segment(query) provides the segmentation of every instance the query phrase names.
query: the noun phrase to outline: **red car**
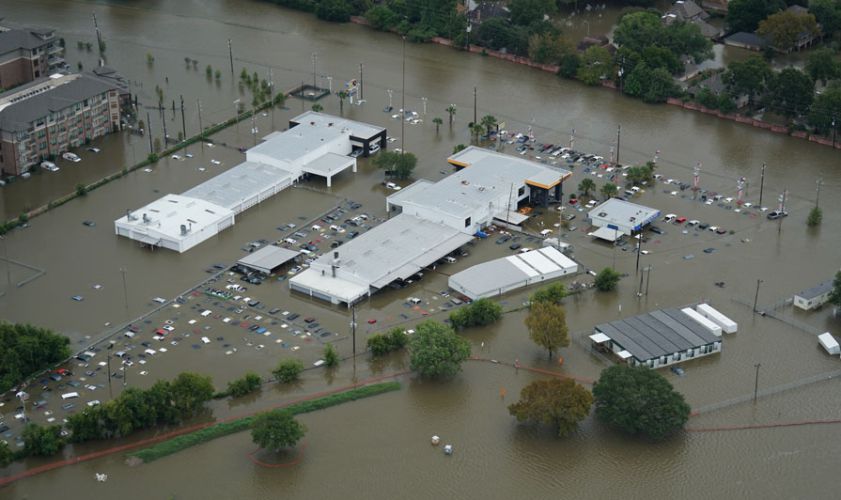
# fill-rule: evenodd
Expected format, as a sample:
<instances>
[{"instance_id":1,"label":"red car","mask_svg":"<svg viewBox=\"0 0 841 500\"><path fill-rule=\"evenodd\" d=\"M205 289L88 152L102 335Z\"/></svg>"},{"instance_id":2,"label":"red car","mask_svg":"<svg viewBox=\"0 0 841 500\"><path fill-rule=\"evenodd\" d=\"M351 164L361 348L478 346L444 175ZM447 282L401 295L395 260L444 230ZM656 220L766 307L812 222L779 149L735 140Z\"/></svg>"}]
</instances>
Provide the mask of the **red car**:
<instances>
[{"instance_id":1,"label":"red car","mask_svg":"<svg viewBox=\"0 0 841 500\"><path fill-rule=\"evenodd\" d=\"M154 334L162 337L168 335L169 332L161 328L159 328L155 330Z\"/></svg>"},{"instance_id":2,"label":"red car","mask_svg":"<svg viewBox=\"0 0 841 500\"><path fill-rule=\"evenodd\" d=\"M685 217L678 217L675 221L676 224L682 224L682 223L686 222L687 218Z\"/></svg>"},{"instance_id":3,"label":"red car","mask_svg":"<svg viewBox=\"0 0 841 500\"><path fill-rule=\"evenodd\" d=\"M375 319L371 319L367 320L368 324L374 324L378 321Z\"/></svg>"}]
</instances>

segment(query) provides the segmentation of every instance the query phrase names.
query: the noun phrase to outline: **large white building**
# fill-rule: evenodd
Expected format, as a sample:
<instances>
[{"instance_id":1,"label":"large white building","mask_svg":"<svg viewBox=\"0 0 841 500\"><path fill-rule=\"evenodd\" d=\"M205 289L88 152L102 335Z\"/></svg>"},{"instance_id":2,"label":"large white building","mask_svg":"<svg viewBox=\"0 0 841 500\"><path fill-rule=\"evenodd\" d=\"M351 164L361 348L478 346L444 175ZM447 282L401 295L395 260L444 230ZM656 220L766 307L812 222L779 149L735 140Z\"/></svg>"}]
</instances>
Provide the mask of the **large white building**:
<instances>
[{"instance_id":1,"label":"large white building","mask_svg":"<svg viewBox=\"0 0 841 500\"><path fill-rule=\"evenodd\" d=\"M631 235L642 230L644 226L656 220L660 214L659 210L645 206L636 204L615 198L611 198L591 210L588 215L593 225L599 228L590 235L609 241L615 241L621 235Z\"/></svg>"},{"instance_id":2,"label":"large white building","mask_svg":"<svg viewBox=\"0 0 841 500\"><path fill-rule=\"evenodd\" d=\"M169 194L139 209L127 211L126 215L115 221L115 234L133 239L147 245L183 252L208 239L235 223L234 216L282 191L305 175L316 175L324 177L329 188L333 176L349 168L356 172L356 159L349 156L353 148L352 134L369 134L372 141L385 133L385 129L318 113L319 120L307 120L284 132L275 132L265 137L264 142L246 151L246 161L179 195Z\"/></svg>"},{"instance_id":3,"label":"large white building","mask_svg":"<svg viewBox=\"0 0 841 500\"><path fill-rule=\"evenodd\" d=\"M289 280L290 289L331 302L351 304L399 279L406 279L470 241L476 232L497 221L520 223L528 217L517 213L518 205L525 201L547 203L553 195L560 201L561 183L571 175L569 171L478 148L469 148L448 159L458 161L462 170L435 183L421 179L386 199L386 208L391 213L397 213L386 222L343 245L331 254L320 257L308 269Z\"/></svg>"}]
</instances>

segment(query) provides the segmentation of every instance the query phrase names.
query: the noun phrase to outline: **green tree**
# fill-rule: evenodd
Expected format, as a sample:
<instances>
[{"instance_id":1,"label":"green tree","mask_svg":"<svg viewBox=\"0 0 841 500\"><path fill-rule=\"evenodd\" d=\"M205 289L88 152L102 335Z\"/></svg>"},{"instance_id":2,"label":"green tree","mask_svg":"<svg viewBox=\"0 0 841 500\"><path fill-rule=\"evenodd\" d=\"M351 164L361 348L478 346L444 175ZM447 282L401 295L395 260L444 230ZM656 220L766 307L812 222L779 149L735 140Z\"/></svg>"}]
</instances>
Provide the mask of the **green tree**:
<instances>
[{"instance_id":1,"label":"green tree","mask_svg":"<svg viewBox=\"0 0 841 500\"><path fill-rule=\"evenodd\" d=\"M276 452L283 448L295 446L301 438L303 438L307 430L305 426L297 421L290 412L276 410L257 415L252 429L252 436L253 442L262 448Z\"/></svg>"},{"instance_id":2,"label":"green tree","mask_svg":"<svg viewBox=\"0 0 841 500\"><path fill-rule=\"evenodd\" d=\"M576 75L578 79L588 85L598 85L601 80L608 78L614 73L611 56L607 49L599 46L590 46L584 53Z\"/></svg>"},{"instance_id":3,"label":"green tree","mask_svg":"<svg viewBox=\"0 0 841 500\"><path fill-rule=\"evenodd\" d=\"M460 371L462 362L470 355L470 344L464 339L455 334L452 329L441 323L428 320L417 325L416 330L409 342L410 354L410 368L425 378L451 378Z\"/></svg>"},{"instance_id":4,"label":"green tree","mask_svg":"<svg viewBox=\"0 0 841 500\"><path fill-rule=\"evenodd\" d=\"M377 168L385 170L386 174L394 177L398 179L406 179L410 177L417 163L417 158L412 153L385 151L381 151L373 161L374 164Z\"/></svg>"},{"instance_id":5,"label":"green tree","mask_svg":"<svg viewBox=\"0 0 841 500\"><path fill-rule=\"evenodd\" d=\"M367 343L367 347L375 357L385 355L393 351L401 349L407 345L409 339L404 330L400 327L396 327L383 334L375 334L368 338Z\"/></svg>"},{"instance_id":6,"label":"green tree","mask_svg":"<svg viewBox=\"0 0 841 500\"><path fill-rule=\"evenodd\" d=\"M0 321L0 392L4 392L19 384L31 376L67 358L70 354L69 338L54 333L50 330L26 324L14 324Z\"/></svg>"},{"instance_id":7,"label":"green tree","mask_svg":"<svg viewBox=\"0 0 841 500\"><path fill-rule=\"evenodd\" d=\"M286 99L286 95L282 92L280 92L274 96L274 100L273 102L276 107L283 107Z\"/></svg>"},{"instance_id":8,"label":"green tree","mask_svg":"<svg viewBox=\"0 0 841 500\"><path fill-rule=\"evenodd\" d=\"M446 109L445 111L447 112L449 120L449 126L452 127L454 118L454 116L457 112L457 108L455 104L450 104Z\"/></svg>"},{"instance_id":9,"label":"green tree","mask_svg":"<svg viewBox=\"0 0 841 500\"><path fill-rule=\"evenodd\" d=\"M625 80L623 91L629 95L642 98L645 102L654 103L665 102L667 98L678 93L671 74L664 68L657 68L653 69L645 62L639 62L630 73Z\"/></svg>"},{"instance_id":10,"label":"green tree","mask_svg":"<svg viewBox=\"0 0 841 500\"><path fill-rule=\"evenodd\" d=\"M152 54L147 52L146 57L146 59L147 65L152 66L154 62L155 59L153 55Z\"/></svg>"},{"instance_id":11,"label":"green tree","mask_svg":"<svg viewBox=\"0 0 841 500\"><path fill-rule=\"evenodd\" d=\"M564 379L554 378L549 380L539 380L531 383L522 389L520 399L517 403L508 406L509 413L520 422L529 421L555 426L558 437L565 437L575 430L579 422L588 416L593 402L593 396L589 391L571 379Z\"/></svg>"},{"instance_id":12,"label":"green tree","mask_svg":"<svg viewBox=\"0 0 841 500\"><path fill-rule=\"evenodd\" d=\"M827 81L841 77L841 65L836 61L832 49L824 47L813 50L808 54L805 69L814 81L821 81L825 86Z\"/></svg>"},{"instance_id":13,"label":"green tree","mask_svg":"<svg viewBox=\"0 0 841 500\"><path fill-rule=\"evenodd\" d=\"M508 52L520 55L527 55L528 49L528 38L531 33L526 27L522 26L513 25L504 19L495 17L482 22L477 31L476 38L476 42L490 49L497 50L505 48Z\"/></svg>"},{"instance_id":14,"label":"green tree","mask_svg":"<svg viewBox=\"0 0 841 500\"><path fill-rule=\"evenodd\" d=\"M769 83L769 104L773 110L785 116L795 117L806 113L813 102L814 96L814 82L810 76L795 68L785 68L780 73L773 75Z\"/></svg>"},{"instance_id":15,"label":"green tree","mask_svg":"<svg viewBox=\"0 0 841 500\"><path fill-rule=\"evenodd\" d=\"M765 91L767 84L771 79L773 75L771 68L768 62L760 56L752 55L743 61L730 63L727 70L722 77L731 95L736 96L743 94L748 95L750 103L753 103L754 98Z\"/></svg>"},{"instance_id":16,"label":"green tree","mask_svg":"<svg viewBox=\"0 0 841 500\"><path fill-rule=\"evenodd\" d=\"M563 55L559 62L559 69L558 74L565 78L575 78L580 67L581 63L581 57L575 52Z\"/></svg>"},{"instance_id":17,"label":"green tree","mask_svg":"<svg viewBox=\"0 0 841 500\"><path fill-rule=\"evenodd\" d=\"M160 138L155 137L153 141L153 149L155 153L156 153L160 152L162 148L162 144Z\"/></svg>"},{"instance_id":18,"label":"green tree","mask_svg":"<svg viewBox=\"0 0 841 500\"><path fill-rule=\"evenodd\" d=\"M545 15L551 16L557 12L557 4L552 0L512 0L509 4L511 22L518 25L524 26L528 26L543 20Z\"/></svg>"},{"instance_id":19,"label":"green tree","mask_svg":"<svg viewBox=\"0 0 841 500\"><path fill-rule=\"evenodd\" d=\"M453 147L453 154L455 154L467 148L465 147L468 147L463 144L459 144Z\"/></svg>"},{"instance_id":20,"label":"green tree","mask_svg":"<svg viewBox=\"0 0 841 500\"><path fill-rule=\"evenodd\" d=\"M494 130L498 124L497 120L494 116L490 115L486 115L480 119L480 123L485 130L488 135Z\"/></svg>"},{"instance_id":21,"label":"green tree","mask_svg":"<svg viewBox=\"0 0 841 500\"><path fill-rule=\"evenodd\" d=\"M530 305L528 314L525 319L525 324L528 329L530 339L539 346L547 349L550 361L556 350L569 345L568 327L566 323L565 310L561 305L549 302L537 302Z\"/></svg>"},{"instance_id":22,"label":"green tree","mask_svg":"<svg viewBox=\"0 0 841 500\"><path fill-rule=\"evenodd\" d=\"M385 4L377 4L365 13L365 17L373 28L378 30L385 31L396 25L400 17Z\"/></svg>"},{"instance_id":23,"label":"green tree","mask_svg":"<svg viewBox=\"0 0 841 500\"><path fill-rule=\"evenodd\" d=\"M820 32L814 15L806 13L799 14L786 10L769 16L764 20L760 21L757 33L768 38L771 45L778 50L788 52L796 48L796 43L799 37L804 35L809 36L817 36Z\"/></svg>"},{"instance_id":24,"label":"green tree","mask_svg":"<svg viewBox=\"0 0 841 500\"><path fill-rule=\"evenodd\" d=\"M841 3L837 0L809 0L808 5L810 13L814 14L816 20L820 25L822 32L831 39L837 35L841 29Z\"/></svg>"},{"instance_id":25,"label":"green tree","mask_svg":"<svg viewBox=\"0 0 841 500\"><path fill-rule=\"evenodd\" d=\"M22 435L24 443L23 453L27 456L51 456L59 452L64 447L64 442L61 436L61 427L57 425L44 427L30 423L24 429Z\"/></svg>"},{"instance_id":26,"label":"green tree","mask_svg":"<svg viewBox=\"0 0 841 500\"><path fill-rule=\"evenodd\" d=\"M841 307L841 271L837 271L834 278L833 284L833 288L829 296L829 302L837 307Z\"/></svg>"},{"instance_id":27,"label":"green tree","mask_svg":"<svg viewBox=\"0 0 841 500\"><path fill-rule=\"evenodd\" d=\"M170 387L172 404L180 419L184 419L189 418L195 415L204 407L204 403L211 400L215 391L210 377L190 372L183 372L176 377L171 383Z\"/></svg>"},{"instance_id":28,"label":"green tree","mask_svg":"<svg viewBox=\"0 0 841 500\"><path fill-rule=\"evenodd\" d=\"M536 63L545 64L558 64L565 55L572 53L574 49L570 43L559 34L549 33L534 34L529 37L528 48L528 54L530 59Z\"/></svg>"},{"instance_id":29,"label":"green tree","mask_svg":"<svg viewBox=\"0 0 841 500\"><path fill-rule=\"evenodd\" d=\"M323 356L325 363L326 367L332 368L338 366L340 359L338 353L335 348L332 344L326 344L323 351Z\"/></svg>"},{"instance_id":30,"label":"green tree","mask_svg":"<svg viewBox=\"0 0 841 500\"><path fill-rule=\"evenodd\" d=\"M435 125L436 131L436 136L439 132L440 126L443 122L442 118L438 117L434 117L436 118L433 118L433 124Z\"/></svg>"},{"instance_id":31,"label":"green tree","mask_svg":"<svg viewBox=\"0 0 841 500\"><path fill-rule=\"evenodd\" d=\"M311 108L313 112L322 112L324 108L323 107L322 105L318 103L314 103Z\"/></svg>"},{"instance_id":32,"label":"green tree","mask_svg":"<svg viewBox=\"0 0 841 500\"><path fill-rule=\"evenodd\" d=\"M608 267L601 270L596 276L594 281L596 288L600 291L611 291L615 289L619 281L621 276L618 272L611 268Z\"/></svg>"},{"instance_id":33,"label":"green tree","mask_svg":"<svg viewBox=\"0 0 841 500\"><path fill-rule=\"evenodd\" d=\"M614 196L618 193L618 187L611 182L606 182L602 187L600 191L603 196L607 199L609 199Z\"/></svg>"},{"instance_id":34,"label":"green tree","mask_svg":"<svg viewBox=\"0 0 841 500\"><path fill-rule=\"evenodd\" d=\"M241 397L259 390L262 382L261 377L255 373L249 372L242 377L228 383L228 388L227 393L233 397Z\"/></svg>"},{"instance_id":35,"label":"green tree","mask_svg":"<svg viewBox=\"0 0 841 500\"><path fill-rule=\"evenodd\" d=\"M785 8L787 4L782 0L732 0L728 2L727 15L727 23L731 31L736 32L754 32L759 25L759 23L770 15Z\"/></svg>"},{"instance_id":36,"label":"green tree","mask_svg":"<svg viewBox=\"0 0 841 500\"><path fill-rule=\"evenodd\" d=\"M815 98L809 112L808 121L820 134L831 135L833 121L835 121L836 127L841 126L841 82L833 81L822 93Z\"/></svg>"},{"instance_id":37,"label":"green tree","mask_svg":"<svg viewBox=\"0 0 841 500\"><path fill-rule=\"evenodd\" d=\"M217 69L216 69L214 73L214 77L216 81L220 81L221 79L221 74L222 76L221 70Z\"/></svg>"},{"instance_id":38,"label":"green tree","mask_svg":"<svg viewBox=\"0 0 841 500\"><path fill-rule=\"evenodd\" d=\"M592 179L588 178L584 178L578 185L578 189L582 196L586 197L590 195L590 193L597 189L596 183Z\"/></svg>"},{"instance_id":39,"label":"green tree","mask_svg":"<svg viewBox=\"0 0 841 500\"><path fill-rule=\"evenodd\" d=\"M568 294L565 284L559 282L543 288L533 294L530 299L530 304L541 303L548 303L558 305L562 304L563 300Z\"/></svg>"},{"instance_id":40,"label":"green tree","mask_svg":"<svg viewBox=\"0 0 841 500\"><path fill-rule=\"evenodd\" d=\"M303 363L299 359L287 358L280 361L276 368L272 372L273 375L278 382L283 383L290 383L298 380L300 375L304 369Z\"/></svg>"},{"instance_id":41,"label":"green tree","mask_svg":"<svg viewBox=\"0 0 841 500\"><path fill-rule=\"evenodd\" d=\"M5 467L11 464L14 460L14 452L10 448L6 441L0 441L0 467Z\"/></svg>"},{"instance_id":42,"label":"green tree","mask_svg":"<svg viewBox=\"0 0 841 500\"><path fill-rule=\"evenodd\" d=\"M213 70L211 65L207 65L206 68L206 77L209 81L212 78L213 74Z\"/></svg>"},{"instance_id":43,"label":"green tree","mask_svg":"<svg viewBox=\"0 0 841 500\"><path fill-rule=\"evenodd\" d=\"M819 207L815 206L811 210L808 216L807 221L807 225L810 227L816 227L820 225L822 221L822 211Z\"/></svg>"},{"instance_id":44,"label":"green tree","mask_svg":"<svg viewBox=\"0 0 841 500\"><path fill-rule=\"evenodd\" d=\"M639 53L645 61L646 51L651 59L648 63L653 67L658 67L662 63L673 64L676 59L683 55L688 55L698 62L712 57L712 43L702 35L698 26L692 23L677 22L664 25L658 14L648 11L632 11L622 16L614 32L614 42L624 49ZM670 70L677 69L671 65ZM660 60L659 64L654 62Z\"/></svg>"},{"instance_id":45,"label":"green tree","mask_svg":"<svg viewBox=\"0 0 841 500\"><path fill-rule=\"evenodd\" d=\"M502 315L502 308L498 303L486 298L482 298L468 305L462 307L452 312L449 317L451 325L455 330L477 326L485 326L493 323L499 320Z\"/></svg>"},{"instance_id":46,"label":"green tree","mask_svg":"<svg viewBox=\"0 0 841 500\"><path fill-rule=\"evenodd\" d=\"M690 413L690 408L683 398L662 375L655 371L642 366L614 365L602 371L599 379L594 385L593 392L596 408L596 416L607 424L629 434L647 436L656 440L664 439L682 428L687 421Z\"/></svg>"},{"instance_id":47,"label":"green tree","mask_svg":"<svg viewBox=\"0 0 841 500\"><path fill-rule=\"evenodd\" d=\"M480 138L485 130L484 126L480 123L474 123L470 125L470 129L472 133L474 140L478 145Z\"/></svg>"},{"instance_id":48,"label":"green tree","mask_svg":"<svg viewBox=\"0 0 841 500\"><path fill-rule=\"evenodd\" d=\"M349 97L349 93L345 90L341 90L336 93L336 94L339 100L340 108L340 115L343 115L343 107L345 100Z\"/></svg>"}]
</instances>

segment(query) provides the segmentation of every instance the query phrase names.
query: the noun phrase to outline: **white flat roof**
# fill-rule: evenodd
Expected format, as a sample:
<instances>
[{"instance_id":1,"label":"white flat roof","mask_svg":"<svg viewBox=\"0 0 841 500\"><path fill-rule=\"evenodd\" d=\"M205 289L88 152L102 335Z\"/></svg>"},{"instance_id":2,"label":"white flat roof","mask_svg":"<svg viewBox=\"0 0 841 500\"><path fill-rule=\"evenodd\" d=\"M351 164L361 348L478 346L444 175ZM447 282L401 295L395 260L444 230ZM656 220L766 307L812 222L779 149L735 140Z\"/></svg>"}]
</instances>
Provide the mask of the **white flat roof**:
<instances>
[{"instance_id":1,"label":"white flat roof","mask_svg":"<svg viewBox=\"0 0 841 500\"><path fill-rule=\"evenodd\" d=\"M287 183L292 181L293 174L281 168L261 163L246 161L186 191L183 195L201 199L232 210L240 203L253 197L273 185Z\"/></svg>"},{"instance_id":2,"label":"white flat roof","mask_svg":"<svg viewBox=\"0 0 841 500\"><path fill-rule=\"evenodd\" d=\"M329 152L302 166L302 170L305 172L323 176L330 177L352 166L356 163L356 159L348 156Z\"/></svg>"},{"instance_id":3,"label":"white flat roof","mask_svg":"<svg viewBox=\"0 0 841 500\"><path fill-rule=\"evenodd\" d=\"M597 343L602 343L606 342L610 340L610 337L602 333L596 333L589 336L589 338L593 341Z\"/></svg>"},{"instance_id":4,"label":"white flat roof","mask_svg":"<svg viewBox=\"0 0 841 500\"><path fill-rule=\"evenodd\" d=\"M233 212L227 208L199 199L177 194L168 194L138 209L131 212L132 220L128 220L127 215L116 220L115 224L125 227L131 227L141 232L154 233L175 241L182 240L205 227L216 225L221 221L233 216ZM185 225L189 232L183 236L181 231L181 225Z\"/></svg>"},{"instance_id":5,"label":"white flat roof","mask_svg":"<svg viewBox=\"0 0 841 500\"><path fill-rule=\"evenodd\" d=\"M478 264L453 275L449 279L450 287L465 294L474 299L490 296L536 283L544 283L549 280L577 271L578 264L551 246L539 249Z\"/></svg>"},{"instance_id":6,"label":"white flat roof","mask_svg":"<svg viewBox=\"0 0 841 500\"><path fill-rule=\"evenodd\" d=\"M308 269L290 279L290 285L296 285L300 287L333 297L337 298L341 301L351 303L368 294L370 288L360 284L338 278L333 278L329 272L322 274L320 270Z\"/></svg>"},{"instance_id":7,"label":"white flat roof","mask_svg":"<svg viewBox=\"0 0 841 500\"><path fill-rule=\"evenodd\" d=\"M645 206L636 204L615 198L612 198L592 209L589 213L589 217L594 221L598 220L599 223L612 224L618 226L621 230L626 227L635 230L639 230L645 225L657 219L660 213L659 210Z\"/></svg>"},{"instance_id":8,"label":"white flat roof","mask_svg":"<svg viewBox=\"0 0 841 500\"><path fill-rule=\"evenodd\" d=\"M245 266L265 273L269 273L274 269L298 256L300 252L287 249L272 245L268 245L258 250L251 253L236 262Z\"/></svg>"},{"instance_id":9,"label":"white flat roof","mask_svg":"<svg viewBox=\"0 0 841 500\"><path fill-rule=\"evenodd\" d=\"M248 158L253 154L265 155L273 159L289 162L294 162L305 155L318 149L331 142L342 140L345 136L349 142L349 130L338 127L321 127L302 124L278 135L271 134L268 140L249 149L246 154Z\"/></svg>"},{"instance_id":10,"label":"white flat roof","mask_svg":"<svg viewBox=\"0 0 841 500\"><path fill-rule=\"evenodd\" d=\"M349 129L352 136L364 139L370 139L380 133L385 131L385 128L332 115L311 111L307 111L293 118L291 121L299 124L298 126L306 124L310 124L317 127L321 127L325 128L329 126Z\"/></svg>"},{"instance_id":11,"label":"white flat roof","mask_svg":"<svg viewBox=\"0 0 841 500\"><path fill-rule=\"evenodd\" d=\"M588 235L611 242L614 242L620 236L624 234L621 230L616 230L603 226L592 232L588 234Z\"/></svg>"}]
</instances>

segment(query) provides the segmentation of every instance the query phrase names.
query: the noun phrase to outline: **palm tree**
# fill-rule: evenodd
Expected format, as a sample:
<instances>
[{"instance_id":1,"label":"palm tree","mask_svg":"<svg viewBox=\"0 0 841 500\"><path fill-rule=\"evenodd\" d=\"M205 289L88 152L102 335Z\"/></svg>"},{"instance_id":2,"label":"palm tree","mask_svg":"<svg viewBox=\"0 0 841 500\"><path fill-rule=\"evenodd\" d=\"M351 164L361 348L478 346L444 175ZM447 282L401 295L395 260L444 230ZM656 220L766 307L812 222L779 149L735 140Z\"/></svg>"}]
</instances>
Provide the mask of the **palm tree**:
<instances>
[{"instance_id":1,"label":"palm tree","mask_svg":"<svg viewBox=\"0 0 841 500\"><path fill-rule=\"evenodd\" d=\"M336 93L339 99L340 103L340 115L343 115L343 108L344 100L348 97L348 93L346 90L342 90Z\"/></svg>"},{"instance_id":2,"label":"palm tree","mask_svg":"<svg viewBox=\"0 0 841 500\"><path fill-rule=\"evenodd\" d=\"M320 112L323 111L323 107L322 105L318 103L314 103L312 106L312 111L316 112Z\"/></svg>"},{"instance_id":3,"label":"palm tree","mask_svg":"<svg viewBox=\"0 0 841 500\"><path fill-rule=\"evenodd\" d=\"M452 127L453 121L453 117L456 113L457 109L455 104L450 104L446 109L447 114L448 112L449 118L449 126Z\"/></svg>"},{"instance_id":4,"label":"palm tree","mask_svg":"<svg viewBox=\"0 0 841 500\"><path fill-rule=\"evenodd\" d=\"M481 135L485 130L485 127L480 123L475 123L470 126L470 128L472 133L474 137L474 141L478 144L479 143L479 139Z\"/></svg>"},{"instance_id":5,"label":"palm tree","mask_svg":"<svg viewBox=\"0 0 841 500\"><path fill-rule=\"evenodd\" d=\"M443 121L440 117L436 117L432 120L436 127L436 136L439 132L439 128Z\"/></svg>"},{"instance_id":6,"label":"palm tree","mask_svg":"<svg viewBox=\"0 0 841 500\"><path fill-rule=\"evenodd\" d=\"M578 189L582 196L589 196L591 191L595 191L596 187L595 183L592 179L588 178L584 178L578 185Z\"/></svg>"},{"instance_id":7,"label":"palm tree","mask_svg":"<svg viewBox=\"0 0 841 500\"><path fill-rule=\"evenodd\" d=\"M602 186L601 193L608 199L614 196L618 193L618 188L614 183L607 182Z\"/></svg>"},{"instance_id":8,"label":"palm tree","mask_svg":"<svg viewBox=\"0 0 841 500\"><path fill-rule=\"evenodd\" d=\"M495 129L498 123L496 118L491 115L486 115L481 119L480 124L486 129L486 133L489 135L493 129Z\"/></svg>"}]
</instances>

